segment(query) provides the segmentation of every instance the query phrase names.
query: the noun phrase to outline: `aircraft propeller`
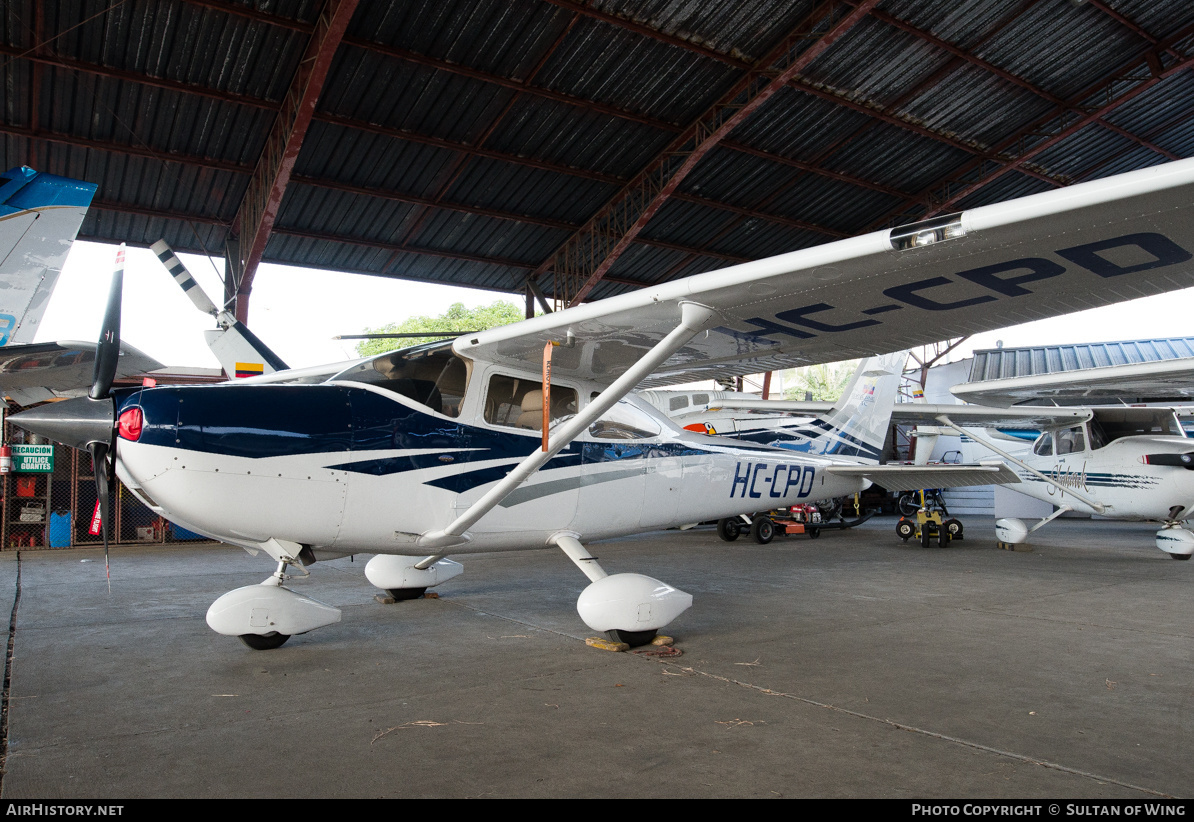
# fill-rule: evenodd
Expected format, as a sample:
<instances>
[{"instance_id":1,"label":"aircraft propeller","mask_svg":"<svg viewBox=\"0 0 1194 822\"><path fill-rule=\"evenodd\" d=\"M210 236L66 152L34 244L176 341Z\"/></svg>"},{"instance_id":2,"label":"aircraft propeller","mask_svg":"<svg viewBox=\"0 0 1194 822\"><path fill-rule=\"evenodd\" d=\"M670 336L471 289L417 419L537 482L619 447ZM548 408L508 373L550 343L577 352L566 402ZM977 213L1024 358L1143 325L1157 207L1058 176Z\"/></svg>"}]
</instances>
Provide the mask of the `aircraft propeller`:
<instances>
[{"instance_id":1,"label":"aircraft propeller","mask_svg":"<svg viewBox=\"0 0 1194 822\"><path fill-rule=\"evenodd\" d=\"M109 487L109 472L115 470L115 405L111 395L111 389L116 373L120 351L120 333L123 281L126 248L122 243L118 251L96 355L93 381L88 397L94 401L108 400L112 423L108 430L107 442L98 439L88 442L87 447L91 455L100 510L100 528L104 545L105 559L105 570L110 586L108 528L111 517Z\"/></svg>"},{"instance_id":2,"label":"aircraft propeller","mask_svg":"<svg viewBox=\"0 0 1194 822\"><path fill-rule=\"evenodd\" d=\"M105 568L107 574L109 548L107 531L111 516L109 494L109 469L114 468L115 448L116 406L111 391L118 365L120 350L121 302L126 248L123 244L119 248L96 354L92 383L88 396L48 404L13 415L9 421L33 433L91 453L100 511L100 524L105 550Z\"/></svg>"}]
</instances>

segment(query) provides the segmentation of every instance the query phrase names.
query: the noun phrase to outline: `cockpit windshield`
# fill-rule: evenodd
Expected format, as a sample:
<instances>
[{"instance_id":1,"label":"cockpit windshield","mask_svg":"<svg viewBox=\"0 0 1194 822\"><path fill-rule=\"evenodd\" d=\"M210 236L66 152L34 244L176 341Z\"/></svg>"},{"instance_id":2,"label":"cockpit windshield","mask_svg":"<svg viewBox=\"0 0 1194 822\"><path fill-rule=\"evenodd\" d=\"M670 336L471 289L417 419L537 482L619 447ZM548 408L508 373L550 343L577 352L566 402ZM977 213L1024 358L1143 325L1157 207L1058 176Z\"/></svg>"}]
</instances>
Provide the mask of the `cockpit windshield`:
<instances>
[{"instance_id":1,"label":"cockpit windshield","mask_svg":"<svg viewBox=\"0 0 1194 822\"><path fill-rule=\"evenodd\" d=\"M451 417L458 417L465 394L471 363L457 356L452 350L450 341L446 341L408 348L382 354L344 370L333 377L333 381L350 381L370 384L398 394L423 405L438 413Z\"/></svg>"},{"instance_id":2,"label":"cockpit windshield","mask_svg":"<svg viewBox=\"0 0 1194 822\"><path fill-rule=\"evenodd\" d=\"M1126 436L1156 435L1184 437L1186 435L1172 408L1162 407L1125 407L1121 408L1101 408L1096 410L1094 420L1090 423L1092 447L1097 448L1104 444Z\"/></svg>"}]
</instances>

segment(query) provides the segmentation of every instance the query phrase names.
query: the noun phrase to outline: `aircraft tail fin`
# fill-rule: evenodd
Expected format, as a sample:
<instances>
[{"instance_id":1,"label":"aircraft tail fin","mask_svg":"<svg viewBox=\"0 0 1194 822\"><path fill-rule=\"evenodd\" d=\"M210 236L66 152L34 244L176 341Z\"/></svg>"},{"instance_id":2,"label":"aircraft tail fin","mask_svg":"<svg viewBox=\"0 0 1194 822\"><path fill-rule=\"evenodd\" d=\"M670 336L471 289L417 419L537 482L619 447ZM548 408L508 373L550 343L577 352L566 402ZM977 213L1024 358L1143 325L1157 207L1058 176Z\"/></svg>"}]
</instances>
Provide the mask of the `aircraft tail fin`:
<instances>
[{"instance_id":1,"label":"aircraft tail fin","mask_svg":"<svg viewBox=\"0 0 1194 822\"><path fill-rule=\"evenodd\" d=\"M873 463L880 461L898 391L907 352L900 352L869 358L861 363L840 398L829 412L818 416L813 426L822 429L799 449L820 454L850 457ZM794 447L786 443L776 443L788 447Z\"/></svg>"},{"instance_id":2,"label":"aircraft tail fin","mask_svg":"<svg viewBox=\"0 0 1194 822\"><path fill-rule=\"evenodd\" d=\"M245 325L234 320L229 326L205 332L209 347L216 356L227 375L234 379L256 376L288 370L289 366L276 355Z\"/></svg>"},{"instance_id":3,"label":"aircraft tail fin","mask_svg":"<svg viewBox=\"0 0 1194 822\"><path fill-rule=\"evenodd\" d=\"M32 342L63 265L97 188L94 184L44 173L25 167L17 167L0 174L0 345Z\"/></svg>"},{"instance_id":4,"label":"aircraft tail fin","mask_svg":"<svg viewBox=\"0 0 1194 822\"><path fill-rule=\"evenodd\" d=\"M288 369L288 365L262 341L228 311L219 309L215 306L164 239L152 244L152 250L197 309L216 318L219 328L205 332L207 344L228 376L233 379L258 376Z\"/></svg>"}]
</instances>

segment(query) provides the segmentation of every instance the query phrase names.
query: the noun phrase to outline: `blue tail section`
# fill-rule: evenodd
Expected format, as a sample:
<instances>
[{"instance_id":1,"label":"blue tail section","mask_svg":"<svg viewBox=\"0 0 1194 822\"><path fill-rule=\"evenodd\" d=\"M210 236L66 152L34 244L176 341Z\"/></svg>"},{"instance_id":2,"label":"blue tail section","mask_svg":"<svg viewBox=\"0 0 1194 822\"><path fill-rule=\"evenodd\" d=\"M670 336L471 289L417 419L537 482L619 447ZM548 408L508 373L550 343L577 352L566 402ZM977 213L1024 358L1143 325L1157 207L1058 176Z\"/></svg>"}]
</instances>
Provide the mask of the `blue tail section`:
<instances>
[{"instance_id":1,"label":"blue tail section","mask_svg":"<svg viewBox=\"0 0 1194 822\"><path fill-rule=\"evenodd\" d=\"M862 362L841 397L829 412L809 418L771 420L767 426L749 430L749 420L740 420L737 437L811 454L850 457L863 462L879 464L898 392L907 351L901 352L870 358Z\"/></svg>"},{"instance_id":2,"label":"blue tail section","mask_svg":"<svg viewBox=\"0 0 1194 822\"><path fill-rule=\"evenodd\" d=\"M0 174L0 346L32 341L57 281L60 271L97 188L94 184L38 172L26 167L18 167Z\"/></svg>"}]
</instances>

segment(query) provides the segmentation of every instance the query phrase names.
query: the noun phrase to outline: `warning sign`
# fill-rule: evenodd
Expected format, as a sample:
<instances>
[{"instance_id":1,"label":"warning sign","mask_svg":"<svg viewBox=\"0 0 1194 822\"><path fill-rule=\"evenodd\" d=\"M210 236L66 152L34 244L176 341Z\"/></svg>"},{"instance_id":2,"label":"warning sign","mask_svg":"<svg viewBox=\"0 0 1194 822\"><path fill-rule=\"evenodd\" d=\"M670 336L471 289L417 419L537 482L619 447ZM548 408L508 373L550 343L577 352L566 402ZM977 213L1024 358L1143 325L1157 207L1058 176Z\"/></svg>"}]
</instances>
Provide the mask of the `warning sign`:
<instances>
[{"instance_id":1,"label":"warning sign","mask_svg":"<svg viewBox=\"0 0 1194 822\"><path fill-rule=\"evenodd\" d=\"M53 473L54 447L51 445L12 445L13 468L14 472L39 473Z\"/></svg>"}]
</instances>

